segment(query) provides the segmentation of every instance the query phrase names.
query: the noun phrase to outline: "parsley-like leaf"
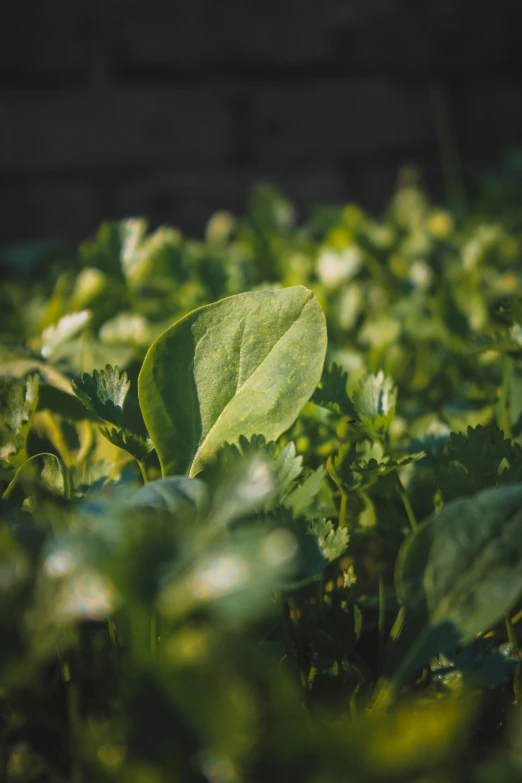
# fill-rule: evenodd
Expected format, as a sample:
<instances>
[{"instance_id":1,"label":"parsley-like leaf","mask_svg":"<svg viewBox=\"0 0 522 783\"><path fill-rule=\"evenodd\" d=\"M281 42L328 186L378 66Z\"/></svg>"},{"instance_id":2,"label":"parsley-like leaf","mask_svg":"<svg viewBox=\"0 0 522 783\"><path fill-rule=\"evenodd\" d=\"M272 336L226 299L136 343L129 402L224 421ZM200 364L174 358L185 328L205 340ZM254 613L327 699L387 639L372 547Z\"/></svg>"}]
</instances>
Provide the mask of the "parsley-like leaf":
<instances>
[{"instance_id":1,"label":"parsley-like leaf","mask_svg":"<svg viewBox=\"0 0 522 783\"><path fill-rule=\"evenodd\" d=\"M319 385L312 396L311 401L319 406L328 408L338 414L351 418L355 418L355 411L347 392L347 387L348 377L345 370L335 363L332 363L323 370L323 374Z\"/></svg>"},{"instance_id":2,"label":"parsley-like leaf","mask_svg":"<svg viewBox=\"0 0 522 783\"><path fill-rule=\"evenodd\" d=\"M105 370L94 370L93 374L84 373L80 380L71 382L73 391L87 409L98 417L121 428L123 427L123 407L130 385L126 372L120 373L119 368L106 365Z\"/></svg>"},{"instance_id":3,"label":"parsley-like leaf","mask_svg":"<svg viewBox=\"0 0 522 783\"><path fill-rule=\"evenodd\" d=\"M107 440L119 448L127 452L140 462L144 462L154 449L154 447L150 439L142 437L134 433L114 428L108 428L102 427L101 432Z\"/></svg>"}]
</instances>

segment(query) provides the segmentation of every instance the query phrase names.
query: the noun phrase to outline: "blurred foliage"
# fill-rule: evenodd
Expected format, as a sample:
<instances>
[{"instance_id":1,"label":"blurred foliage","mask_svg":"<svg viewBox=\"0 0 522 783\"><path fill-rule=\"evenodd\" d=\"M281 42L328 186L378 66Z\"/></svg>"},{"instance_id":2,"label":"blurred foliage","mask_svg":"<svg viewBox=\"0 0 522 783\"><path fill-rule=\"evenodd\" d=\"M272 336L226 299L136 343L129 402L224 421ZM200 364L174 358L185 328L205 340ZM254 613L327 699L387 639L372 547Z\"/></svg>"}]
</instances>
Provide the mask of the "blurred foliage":
<instances>
[{"instance_id":1,"label":"blurred foliage","mask_svg":"<svg viewBox=\"0 0 522 783\"><path fill-rule=\"evenodd\" d=\"M244 218L218 212L199 241L165 226L150 233L142 218L104 224L76 253L55 245L28 274L7 273L0 292L0 639L0 781L161 783L372 782L520 781L522 773L517 706L522 688L517 621L521 620L522 550L522 182L520 160L515 155L503 177L487 177L474 208L459 218L430 203L411 170L405 171L383 217L377 221L355 205L317 208L303 224L286 198L269 185L255 187ZM147 350L159 335L196 308L245 291L276 292L298 284L313 290L325 314L329 337L327 359L319 385L290 428L272 443L259 434L236 435L206 461L196 478L163 475L136 381ZM316 364L318 347L304 337L304 356L293 350L280 361Z\"/></svg>"}]
</instances>

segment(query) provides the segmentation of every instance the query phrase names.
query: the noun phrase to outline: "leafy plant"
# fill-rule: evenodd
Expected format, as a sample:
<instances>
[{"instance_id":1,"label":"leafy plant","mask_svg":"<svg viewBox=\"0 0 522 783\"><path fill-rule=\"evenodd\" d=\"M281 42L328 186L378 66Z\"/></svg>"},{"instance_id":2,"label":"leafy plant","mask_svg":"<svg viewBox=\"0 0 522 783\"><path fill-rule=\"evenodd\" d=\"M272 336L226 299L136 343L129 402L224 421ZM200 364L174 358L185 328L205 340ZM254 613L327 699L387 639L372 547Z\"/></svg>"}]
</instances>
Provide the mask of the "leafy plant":
<instances>
[{"instance_id":1,"label":"leafy plant","mask_svg":"<svg viewBox=\"0 0 522 783\"><path fill-rule=\"evenodd\" d=\"M365 783L461 780L520 780L520 757L508 734L522 693L519 626L522 615L522 400L520 258L522 251L519 174L509 174L505 210L487 189L474 211L458 217L431 205L410 172L404 172L389 207L378 221L356 206L318 209L300 226L290 202L268 184L255 189L244 218L218 212L199 241L166 226L150 232L142 218L104 224L73 258L59 253L22 278L12 271L1 288L0 403L0 781L45 783L242 782Z\"/></svg>"}]
</instances>

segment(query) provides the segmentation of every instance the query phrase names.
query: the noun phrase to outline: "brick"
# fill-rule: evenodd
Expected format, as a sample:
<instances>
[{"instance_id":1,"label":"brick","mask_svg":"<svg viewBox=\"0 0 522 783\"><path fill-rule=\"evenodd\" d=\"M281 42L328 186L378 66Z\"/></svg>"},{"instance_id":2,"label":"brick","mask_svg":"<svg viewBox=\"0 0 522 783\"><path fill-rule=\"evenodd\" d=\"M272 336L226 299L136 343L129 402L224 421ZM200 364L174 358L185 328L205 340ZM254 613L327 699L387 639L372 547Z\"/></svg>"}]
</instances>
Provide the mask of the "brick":
<instances>
[{"instance_id":1,"label":"brick","mask_svg":"<svg viewBox=\"0 0 522 783\"><path fill-rule=\"evenodd\" d=\"M2 217L0 224L0 242L14 242L32 240L43 240L54 237L75 240L85 237L100 220L98 188L87 181L60 182L43 180L36 183L21 183L10 186L3 186L0 190L0 206Z\"/></svg>"},{"instance_id":2,"label":"brick","mask_svg":"<svg viewBox=\"0 0 522 783\"><path fill-rule=\"evenodd\" d=\"M225 104L215 90L193 87L184 89L160 87L124 87L102 90L74 90L4 91L0 92L0 167L8 171L41 170L65 170L77 167L95 167L106 168L133 167L137 169L146 165L193 161L205 163L220 161L228 154L229 120Z\"/></svg>"},{"instance_id":3,"label":"brick","mask_svg":"<svg viewBox=\"0 0 522 783\"><path fill-rule=\"evenodd\" d=\"M356 161L363 156L369 157L376 152L383 153L435 145L436 133L428 89L390 84L379 80L341 81L337 80L299 86L280 86L260 87L252 96L255 132L254 143L255 152L259 161L316 162L333 160Z\"/></svg>"}]
</instances>

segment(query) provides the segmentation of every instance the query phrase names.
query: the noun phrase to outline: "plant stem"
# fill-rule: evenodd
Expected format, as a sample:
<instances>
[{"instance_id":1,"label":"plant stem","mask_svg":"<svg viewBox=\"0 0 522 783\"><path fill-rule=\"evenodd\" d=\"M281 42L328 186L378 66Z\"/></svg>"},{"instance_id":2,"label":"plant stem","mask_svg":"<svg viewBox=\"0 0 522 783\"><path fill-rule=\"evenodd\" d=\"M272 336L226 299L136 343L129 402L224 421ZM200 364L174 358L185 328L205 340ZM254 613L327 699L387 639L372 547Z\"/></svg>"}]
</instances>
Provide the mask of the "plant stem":
<instances>
[{"instance_id":1,"label":"plant stem","mask_svg":"<svg viewBox=\"0 0 522 783\"><path fill-rule=\"evenodd\" d=\"M511 647L511 655L514 657L519 659L519 663L514 674L513 687L515 699L515 703L518 704L522 695L522 662L520 662L520 651L518 640L511 616L507 614L505 616L505 622L508 640Z\"/></svg>"},{"instance_id":2,"label":"plant stem","mask_svg":"<svg viewBox=\"0 0 522 783\"><path fill-rule=\"evenodd\" d=\"M150 616L150 650L152 659L157 660L158 654L158 617L156 611L152 609Z\"/></svg>"},{"instance_id":3,"label":"plant stem","mask_svg":"<svg viewBox=\"0 0 522 783\"><path fill-rule=\"evenodd\" d=\"M498 406L498 412L497 416L499 428L503 431L505 437L511 438L511 420L510 397L510 389L513 370L513 359L507 355L503 355L501 395Z\"/></svg>"},{"instance_id":4,"label":"plant stem","mask_svg":"<svg viewBox=\"0 0 522 783\"><path fill-rule=\"evenodd\" d=\"M378 668L381 669L384 655L385 637L385 614L386 610L385 605L385 598L384 583L382 574L379 574L378 591L379 603L378 626Z\"/></svg>"},{"instance_id":5,"label":"plant stem","mask_svg":"<svg viewBox=\"0 0 522 783\"><path fill-rule=\"evenodd\" d=\"M399 476L397 472L395 472L396 484L397 489L403 503L409 522L413 532L416 532L418 528L418 524L415 517L412 507L405 489Z\"/></svg>"},{"instance_id":6,"label":"plant stem","mask_svg":"<svg viewBox=\"0 0 522 783\"><path fill-rule=\"evenodd\" d=\"M140 469L144 484L148 483L148 478L146 470L145 463L139 460L136 460L137 463Z\"/></svg>"},{"instance_id":7,"label":"plant stem","mask_svg":"<svg viewBox=\"0 0 522 783\"><path fill-rule=\"evenodd\" d=\"M290 616L291 606L292 603L295 611L295 603L292 599L288 599L281 593L282 627L283 639L288 659L302 688L305 701L308 705L309 699L309 689L306 659L303 661L301 656L304 651L298 640L298 634Z\"/></svg>"},{"instance_id":8,"label":"plant stem","mask_svg":"<svg viewBox=\"0 0 522 783\"><path fill-rule=\"evenodd\" d=\"M348 497L346 492L341 489L341 498L339 516L339 528L347 528L347 501Z\"/></svg>"},{"instance_id":9,"label":"plant stem","mask_svg":"<svg viewBox=\"0 0 522 783\"><path fill-rule=\"evenodd\" d=\"M69 728L71 763L71 783L82 783L83 776L82 775L80 750L81 744L82 730L80 706L80 699L78 685L72 678L68 661L66 660L62 666L62 677L65 685L67 698L67 708Z\"/></svg>"}]
</instances>

